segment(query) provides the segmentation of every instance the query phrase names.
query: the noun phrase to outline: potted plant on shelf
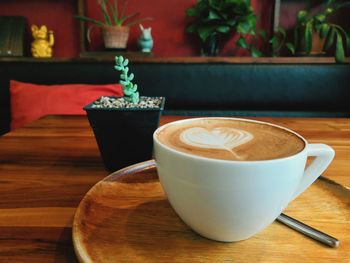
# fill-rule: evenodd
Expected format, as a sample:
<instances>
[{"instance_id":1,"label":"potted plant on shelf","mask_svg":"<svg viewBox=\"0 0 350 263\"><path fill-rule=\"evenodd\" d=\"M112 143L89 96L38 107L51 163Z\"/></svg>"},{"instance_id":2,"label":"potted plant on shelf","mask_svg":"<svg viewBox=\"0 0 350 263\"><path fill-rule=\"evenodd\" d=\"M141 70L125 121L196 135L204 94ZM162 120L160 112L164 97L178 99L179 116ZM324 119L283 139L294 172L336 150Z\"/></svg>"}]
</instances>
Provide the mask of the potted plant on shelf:
<instances>
[{"instance_id":1,"label":"potted plant on shelf","mask_svg":"<svg viewBox=\"0 0 350 263\"><path fill-rule=\"evenodd\" d=\"M137 84L133 83L134 76L133 72L129 74L128 59L124 59L121 55L115 58L115 69L121 72L120 76L120 80L124 93L124 97L102 97L83 108L86 112L91 126L94 132L97 143L106 169L110 171L114 171L131 164L151 159L153 143L152 134L159 125L160 115L164 108L165 97L153 97L139 96L137 89Z\"/></svg>"},{"instance_id":2,"label":"potted plant on shelf","mask_svg":"<svg viewBox=\"0 0 350 263\"><path fill-rule=\"evenodd\" d=\"M186 29L187 33L193 33L198 35L202 43L202 55L214 56L218 54L223 37L231 35L235 30L240 36L236 43L240 47L247 49L254 57L261 56L261 52L252 45L249 44L245 37L250 36L257 37L256 20L250 0L238 0L234 1L228 0L199 0L194 6L187 9L185 14L193 19ZM265 33L261 30L259 33L263 36Z\"/></svg>"},{"instance_id":3,"label":"potted plant on shelf","mask_svg":"<svg viewBox=\"0 0 350 263\"><path fill-rule=\"evenodd\" d=\"M273 55L278 55L281 48L284 46L294 55L324 55L326 51L335 45L335 51L334 55L337 63L345 62L345 54L350 52L350 35L341 26L331 22L329 22L329 17L334 14L340 9L350 4L350 2L343 2L339 4L334 0L328 0L324 7L318 12L314 14L312 12L305 10L300 10L297 15L297 22L293 32L292 42L285 42L287 35L286 31L280 26L277 31L270 41L272 45Z\"/></svg>"},{"instance_id":4,"label":"potted plant on shelf","mask_svg":"<svg viewBox=\"0 0 350 263\"><path fill-rule=\"evenodd\" d=\"M121 9L120 0L114 0L112 5L111 0L98 0L98 4L100 7L103 15L104 21L102 21L84 16L78 15L74 17L86 22L91 22L92 24L87 31L87 38L89 42L91 42L90 35L93 26L96 26L100 28L102 33L105 48L122 49L126 48L129 35L129 31L132 26L146 20L152 20L148 17L144 18L137 18L140 14L137 12L129 14L125 14L125 12L128 0L123 0Z\"/></svg>"}]
</instances>

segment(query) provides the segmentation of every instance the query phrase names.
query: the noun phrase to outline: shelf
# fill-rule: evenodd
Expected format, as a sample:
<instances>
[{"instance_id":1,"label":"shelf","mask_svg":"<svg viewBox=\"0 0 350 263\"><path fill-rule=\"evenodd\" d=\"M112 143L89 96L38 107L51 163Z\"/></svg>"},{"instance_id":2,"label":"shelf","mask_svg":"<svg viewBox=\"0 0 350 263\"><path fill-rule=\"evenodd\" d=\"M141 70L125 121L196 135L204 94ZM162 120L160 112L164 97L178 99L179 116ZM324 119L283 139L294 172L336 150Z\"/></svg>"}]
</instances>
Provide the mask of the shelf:
<instances>
[{"instance_id":1,"label":"shelf","mask_svg":"<svg viewBox=\"0 0 350 263\"><path fill-rule=\"evenodd\" d=\"M193 63L197 64L202 63L211 63L244 64L336 64L334 57L264 57L260 58L244 57L161 57L143 56L132 54L130 57L122 53L131 60L132 63L162 63L166 64L179 63L179 64L183 63L188 64ZM42 58L38 59L30 57L0 57L0 62L20 62L57 63L82 62L90 63L99 62L113 62L115 57L111 54L101 55L96 56L68 58ZM350 64L350 58L347 58L345 63Z\"/></svg>"}]
</instances>

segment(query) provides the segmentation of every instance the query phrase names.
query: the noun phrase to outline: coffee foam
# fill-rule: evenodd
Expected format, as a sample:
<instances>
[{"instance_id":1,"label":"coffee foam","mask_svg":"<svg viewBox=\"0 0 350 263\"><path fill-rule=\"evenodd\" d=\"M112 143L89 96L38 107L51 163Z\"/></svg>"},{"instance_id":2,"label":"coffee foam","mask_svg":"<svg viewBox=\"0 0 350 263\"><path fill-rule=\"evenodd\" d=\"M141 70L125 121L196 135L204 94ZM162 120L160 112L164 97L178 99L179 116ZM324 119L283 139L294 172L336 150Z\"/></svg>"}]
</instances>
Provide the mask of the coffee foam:
<instances>
[{"instance_id":1,"label":"coffee foam","mask_svg":"<svg viewBox=\"0 0 350 263\"><path fill-rule=\"evenodd\" d=\"M186 153L211 158L230 160L245 160L249 161L258 160L267 160L287 157L296 154L304 149L305 145L303 140L293 133L288 131L271 125L235 119L211 118L204 118L179 123L171 124L158 132L157 137L160 142L176 150Z\"/></svg>"},{"instance_id":2,"label":"coffee foam","mask_svg":"<svg viewBox=\"0 0 350 263\"><path fill-rule=\"evenodd\" d=\"M234 148L246 143L253 139L254 137L252 134L246 131L233 128L225 127L218 127L211 130L206 129L201 127L196 127L192 128L186 129L180 134L180 140L187 145L200 148L213 149L226 150L235 155L238 160L242 158L233 151Z\"/></svg>"}]
</instances>

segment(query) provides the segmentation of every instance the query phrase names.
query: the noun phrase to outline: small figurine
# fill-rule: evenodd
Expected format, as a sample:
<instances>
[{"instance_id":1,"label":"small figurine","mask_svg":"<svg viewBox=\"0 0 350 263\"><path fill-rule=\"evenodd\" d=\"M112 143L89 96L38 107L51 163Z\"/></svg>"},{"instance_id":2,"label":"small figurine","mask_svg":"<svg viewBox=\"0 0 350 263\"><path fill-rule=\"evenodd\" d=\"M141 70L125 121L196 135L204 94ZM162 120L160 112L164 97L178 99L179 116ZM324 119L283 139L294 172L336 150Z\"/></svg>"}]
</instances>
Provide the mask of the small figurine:
<instances>
[{"instance_id":1,"label":"small figurine","mask_svg":"<svg viewBox=\"0 0 350 263\"><path fill-rule=\"evenodd\" d=\"M142 52L151 52L151 51L153 47L153 41L151 33L151 29L153 28L145 28L141 25L143 24L139 24L139 26L141 30L141 34L138 40L138 43L140 47Z\"/></svg>"},{"instance_id":2,"label":"small figurine","mask_svg":"<svg viewBox=\"0 0 350 263\"><path fill-rule=\"evenodd\" d=\"M46 26L44 25L40 27L40 30L36 25L32 25L31 29L34 40L31 45L32 46L31 48L32 56L36 58L49 58L53 56L52 48L54 44L54 38L53 31L48 31Z\"/></svg>"}]
</instances>

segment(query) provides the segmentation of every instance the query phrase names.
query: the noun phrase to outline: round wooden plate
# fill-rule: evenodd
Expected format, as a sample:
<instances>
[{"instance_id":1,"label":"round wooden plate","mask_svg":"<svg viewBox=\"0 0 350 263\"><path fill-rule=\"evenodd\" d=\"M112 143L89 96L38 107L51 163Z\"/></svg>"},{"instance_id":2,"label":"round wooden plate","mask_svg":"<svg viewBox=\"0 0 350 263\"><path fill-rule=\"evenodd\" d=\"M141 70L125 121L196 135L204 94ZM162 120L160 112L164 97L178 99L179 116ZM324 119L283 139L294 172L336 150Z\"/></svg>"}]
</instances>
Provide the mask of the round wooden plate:
<instances>
[{"instance_id":1,"label":"round wooden plate","mask_svg":"<svg viewBox=\"0 0 350 263\"><path fill-rule=\"evenodd\" d=\"M319 180L315 183L294 201L288 207L284 212L289 215L333 236L340 240L340 246L336 249L329 248L279 223L275 222L258 234L247 240L234 243L225 243L209 240L198 235L185 225L172 209L166 198L159 182L153 160L125 168L112 174L95 185L86 195L81 202L76 212L73 224L73 241L77 257L82 262L214 262L329 262L333 259L343 263L350 258L350 191L344 187L326 179Z\"/></svg>"}]
</instances>

